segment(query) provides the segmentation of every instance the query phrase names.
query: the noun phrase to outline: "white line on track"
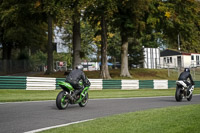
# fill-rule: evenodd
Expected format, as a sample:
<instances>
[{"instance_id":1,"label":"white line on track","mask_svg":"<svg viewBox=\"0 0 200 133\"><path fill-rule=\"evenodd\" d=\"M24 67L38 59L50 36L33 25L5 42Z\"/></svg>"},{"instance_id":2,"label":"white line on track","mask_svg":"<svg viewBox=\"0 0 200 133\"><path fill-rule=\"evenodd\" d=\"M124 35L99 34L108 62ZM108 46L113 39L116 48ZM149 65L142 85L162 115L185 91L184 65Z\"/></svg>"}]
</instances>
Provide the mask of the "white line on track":
<instances>
[{"instance_id":1,"label":"white line on track","mask_svg":"<svg viewBox=\"0 0 200 133\"><path fill-rule=\"evenodd\" d=\"M48 127L43 128L30 131L24 132L25 133L35 133L40 132L42 131L51 129L61 127L68 126L70 125L84 122L93 120L95 119L86 119L88 120L83 120L69 123L65 124L58 125L54 126ZM153 97L138 97L122 98L110 98L102 99L104 98L100 99L89 99L93 101L100 100L118 100L133 99L137 99L150 98L148 99L152 98L156 98L171 97L175 97L173 96L157 96ZM26 103L41 102L56 101L54 100L48 100L46 101L34 101L18 102L10 102L0 103L0 104L15 103ZM195 96L200 96L200 94L195 94Z\"/></svg>"},{"instance_id":2,"label":"white line on track","mask_svg":"<svg viewBox=\"0 0 200 133\"><path fill-rule=\"evenodd\" d=\"M69 123L65 124L58 125L44 128L34 130L25 132L23 133L34 133L41 132L42 131L51 129L61 127L68 126L74 124L85 122L90 121L95 119L86 119L88 120L83 120Z\"/></svg>"},{"instance_id":3,"label":"white line on track","mask_svg":"<svg viewBox=\"0 0 200 133\"><path fill-rule=\"evenodd\" d=\"M43 128L30 131L24 132L25 133L34 133L41 132L42 131L51 129L60 127L69 126L70 125L84 122L93 120L95 119L86 119L88 120L83 120L69 123L65 124L58 125L54 126L48 127ZM148 99L152 98L156 98L171 97L175 97L173 96L158 96L154 97L139 97L125 98L113 98L99 99L89 99L93 101L98 100L118 100L133 99L137 99L150 98ZM200 94L196 94L195 96L200 96Z\"/></svg>"}]
</instances>

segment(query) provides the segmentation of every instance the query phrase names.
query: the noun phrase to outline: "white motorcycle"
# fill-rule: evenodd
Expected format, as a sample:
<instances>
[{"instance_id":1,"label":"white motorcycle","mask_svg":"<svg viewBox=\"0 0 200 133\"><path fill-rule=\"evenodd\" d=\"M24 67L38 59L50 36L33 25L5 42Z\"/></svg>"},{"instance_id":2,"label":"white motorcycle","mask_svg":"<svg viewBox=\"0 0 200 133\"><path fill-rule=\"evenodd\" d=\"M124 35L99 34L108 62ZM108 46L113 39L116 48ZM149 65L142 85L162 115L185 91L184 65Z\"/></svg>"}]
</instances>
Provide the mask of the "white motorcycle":
<instances>
[{"instance_id":1,"label":"white motorcycle","mask_svg":"<svg viewBox=\"0 0 200 133\"><path fill-rule=\"evenodd\" d=\"M183 101L181 100L184 98L185 98L189 101L191 101L192 97L192 95L194 88L194 84L189 91L190 91L190 93L187 97L187 89L188 87L183 81L179 80L181 81L176 81L176 89L175 98L177 102Z\"/></svg>"}]
</instances>

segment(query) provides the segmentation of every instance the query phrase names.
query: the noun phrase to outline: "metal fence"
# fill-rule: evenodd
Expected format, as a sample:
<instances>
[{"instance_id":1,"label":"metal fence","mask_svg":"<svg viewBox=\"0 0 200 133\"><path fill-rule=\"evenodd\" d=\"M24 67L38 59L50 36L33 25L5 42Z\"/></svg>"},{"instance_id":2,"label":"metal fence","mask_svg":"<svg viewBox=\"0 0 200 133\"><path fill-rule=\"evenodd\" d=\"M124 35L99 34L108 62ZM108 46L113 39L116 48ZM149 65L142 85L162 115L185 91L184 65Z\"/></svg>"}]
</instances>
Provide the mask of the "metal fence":
<instances>
[{"instance_id":1,"label":"metal fence","mask_svg":"<svg viewBox=\"0 0 200 133\"><path fill-rule=\"evenodd\" d=\"M168 77L176 77L177 80L178 78L180 74L180 73L184 71L184 68L180 68L176 67L178 68L168 68ZM200 67L191 67L190 70L190 72L193 78L193 80L198 81L200 81Z\"/></svg>"},{"instance_id":2,"label":"metal fence","mask_svg":"<svg viewBox=\"0 0 200 133\"><path fill-rule=\"evenodd\" d=\"M3 75L15 73L20 73L25 72L33 70L32 69L30 61L26 60L0 60L0 75Z\"/></svg>"}]
</instances>

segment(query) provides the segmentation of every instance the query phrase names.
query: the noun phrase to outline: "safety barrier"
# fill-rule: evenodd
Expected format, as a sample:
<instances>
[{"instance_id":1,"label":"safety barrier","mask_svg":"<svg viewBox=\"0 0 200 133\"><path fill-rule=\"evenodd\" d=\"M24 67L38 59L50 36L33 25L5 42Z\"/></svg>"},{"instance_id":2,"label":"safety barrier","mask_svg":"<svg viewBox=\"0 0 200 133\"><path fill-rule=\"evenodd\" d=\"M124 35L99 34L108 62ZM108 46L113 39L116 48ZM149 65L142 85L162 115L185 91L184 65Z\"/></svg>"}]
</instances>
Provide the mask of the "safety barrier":
<instances>
[{"instance_id":1,"label":"safety barrier","mask_svg":"<svg viewBox=\"0 0 200 133\"><path fill-rule=\"evenodd\" d=\"M174 80L111 80L93 79L89 79L91 83L90 90L94 90L111 89L134 90L132 89L145 89L143 88L150 89L164 89L175 88L176 86L176 81ZM65 78L56 78L38 77L34 77L16 76L0 76L0 89L17 89L36 90L51 90L60 89L59 85L58 84L59 81L65 81ZM199 88L200 86L200 81L195 81L195 87Z\"/></svg>"},{"instance_id":2,"label":"safety barrier","mask_svg":"<svg viewBox=\"0 0 200 133\"><path fill-rule=\"evenodd\" d=\"M27 85L26 89L29 90L55 90L56 88L56 78L52 78L38 77L27 77L27 82L26 86Z\"/></svg>"},{"instance_id":3,"label":"safety barrier","mask_svg":"<svg viewBox=\"0 0 200 133\"><path fill-rule=\"evenodd\" d=\"M168 89L168 80L155 80L153 81L154 83L154 89Z\"/></svg>"},{"instance_id":4,"label":"safety barrier","mask_svg":"<svg viewBox=\"0 0 200 133\"><path fill-rule=\"evenodd\" d=\"M130 90L135 89L139 89L139 80L121 80L122 86L121 84L121 89L124 90Z\"/></svg>"},{"instance_id":5,"label":"safety barrier","mask_svg":"<svg viewBox=\"0 0 200 133\"><path fill-rule=\"evenodd\" d=\"M26 77L24 76L17 77L15 76L0 76L0 89L26 89Z\"/></svg>"},{"instance_id":6,"label":"safety barrier","mask_svg":"<svg viewBox=\"0 0 200 133\"><path fill-rule=\"evenodd\" d=\"M143 89L153 89L154 88L153 84L153 80L139 80L139 88L141 89L145 88Z\"/></svg>"},{"instance_id":7,"label":"safety barrier","mask_svg":"<svg viewBox=\"0 0 200 133\"><path fill-rule=\"evenodd\" d=\"M103 80L101 79L89 79L91 83L90 90L102 90L103 86Z\"/></svg>"},{"instance_id":8,"label":"safety barrier","mask_svg":"<svg viewBox=\"0 0 200 133\"><path fill-rule=\"evenodd\" d=\"M169 80L168 83L168 88L176 88L176 80Z\"/></svg>"},{"instance_id":9,"label":"safety barrier","mask_svg":"<svg viewBox=\"0 0 200 133\"><path fill-rule=\"evenodd\" d=\"M121 80L103 80L103 89L121 89Z\"/></svg>"}]
</instances>

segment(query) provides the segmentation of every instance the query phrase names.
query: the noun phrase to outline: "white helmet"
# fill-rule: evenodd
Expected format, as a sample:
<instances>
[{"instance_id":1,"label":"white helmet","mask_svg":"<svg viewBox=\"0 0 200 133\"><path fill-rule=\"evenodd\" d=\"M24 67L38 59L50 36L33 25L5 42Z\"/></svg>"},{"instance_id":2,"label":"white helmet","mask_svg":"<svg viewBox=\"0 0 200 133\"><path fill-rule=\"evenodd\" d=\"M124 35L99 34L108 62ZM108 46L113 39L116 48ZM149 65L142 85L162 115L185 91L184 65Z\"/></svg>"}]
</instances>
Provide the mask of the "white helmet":
<instances>
[{"instance_id":1,"label":"white helmet","mask_svg":"<svg viewBox=\"0 0 200 133\"><path fill-rule=\"evenodd\" d=\"M78 65L77 64L76 69L82 70L83 72L83 65Z\"/></svg>"}]
</instances>

